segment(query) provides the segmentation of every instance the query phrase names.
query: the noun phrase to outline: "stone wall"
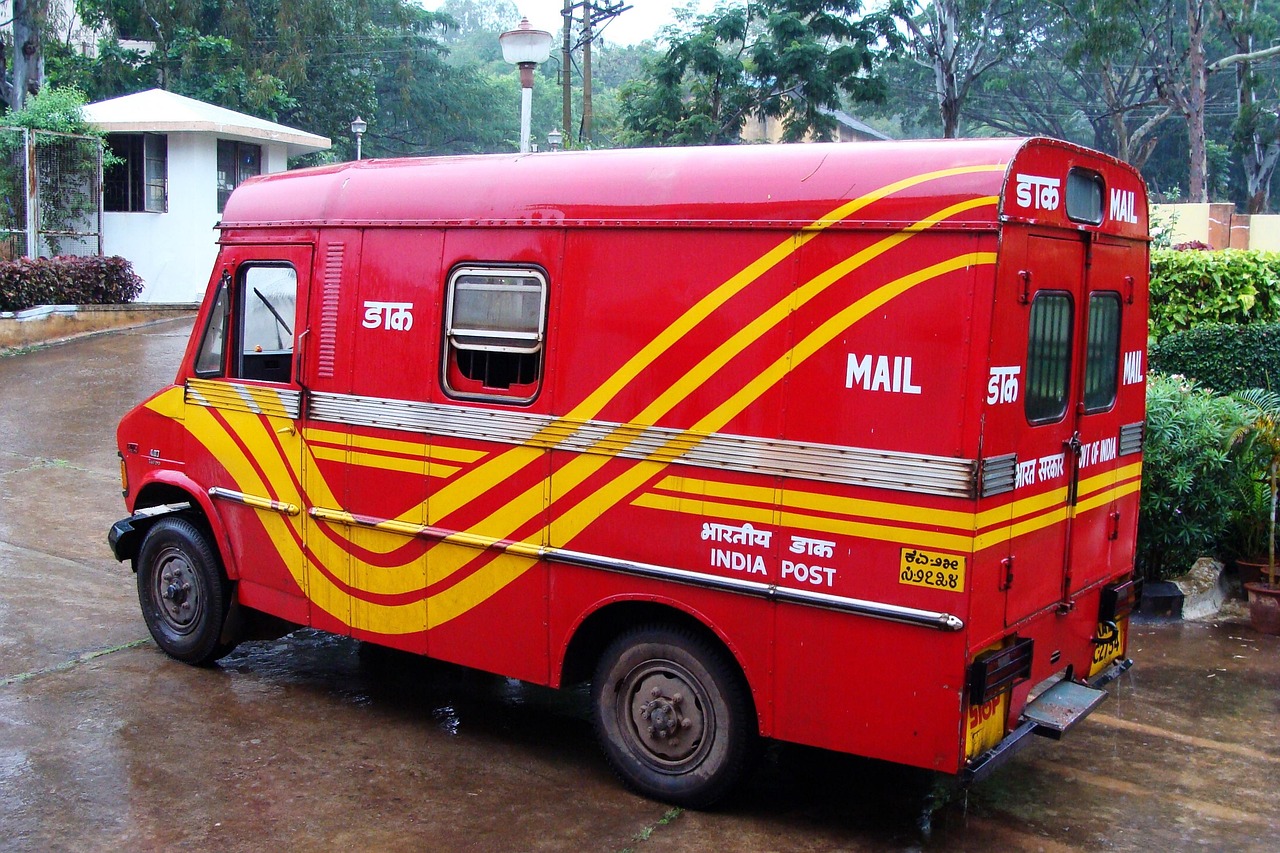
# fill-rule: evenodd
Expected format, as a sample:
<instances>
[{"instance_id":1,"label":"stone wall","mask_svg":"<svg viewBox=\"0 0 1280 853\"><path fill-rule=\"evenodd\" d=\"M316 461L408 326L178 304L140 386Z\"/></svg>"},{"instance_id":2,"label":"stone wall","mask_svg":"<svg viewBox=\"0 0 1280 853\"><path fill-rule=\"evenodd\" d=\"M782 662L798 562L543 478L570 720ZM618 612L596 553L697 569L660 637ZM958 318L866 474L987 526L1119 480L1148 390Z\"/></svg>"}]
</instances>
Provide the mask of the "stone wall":
<instances>
[{"instance_id":1,"label":"stone wall","mask_svg":"<svg viewBox=\"0 0 1280 853\"><path fill-rule=\"evenodd\" d=\"M0 312L0 350L21 349L103 331L142 325L147 323L193 316L198 306L194 304L178 304L152 305L133 303L120 305L41 306L17 312Z\"/></svg>"}]
</instances>

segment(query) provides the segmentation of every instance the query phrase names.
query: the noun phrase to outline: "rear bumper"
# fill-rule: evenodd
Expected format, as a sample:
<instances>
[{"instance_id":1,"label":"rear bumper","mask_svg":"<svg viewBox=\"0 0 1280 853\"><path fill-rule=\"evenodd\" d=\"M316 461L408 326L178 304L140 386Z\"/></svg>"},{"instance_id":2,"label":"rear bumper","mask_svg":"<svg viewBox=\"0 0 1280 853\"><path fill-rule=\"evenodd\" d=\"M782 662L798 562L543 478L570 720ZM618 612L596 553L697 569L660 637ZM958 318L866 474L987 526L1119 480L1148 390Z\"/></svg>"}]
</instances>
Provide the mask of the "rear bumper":
<instances>
[{"instance_id":1,"label":"rear bumper","mask_svg":"<svg viewBox=\"0 0 1280 853\"><path fill-rule=\"evenodd\" d=\"M1057 740L1082 720L1105 700L1108 694L1103 687L1115 680L1134 665L1132 659L1121 659L1096 675L1086 685L1064 679L1042 693L1024 709L1018 725L995 747L972 761L959 775L962 784L972 784L983 780L1029 744L1032 734Z\"/></svg>"}]
</instances>

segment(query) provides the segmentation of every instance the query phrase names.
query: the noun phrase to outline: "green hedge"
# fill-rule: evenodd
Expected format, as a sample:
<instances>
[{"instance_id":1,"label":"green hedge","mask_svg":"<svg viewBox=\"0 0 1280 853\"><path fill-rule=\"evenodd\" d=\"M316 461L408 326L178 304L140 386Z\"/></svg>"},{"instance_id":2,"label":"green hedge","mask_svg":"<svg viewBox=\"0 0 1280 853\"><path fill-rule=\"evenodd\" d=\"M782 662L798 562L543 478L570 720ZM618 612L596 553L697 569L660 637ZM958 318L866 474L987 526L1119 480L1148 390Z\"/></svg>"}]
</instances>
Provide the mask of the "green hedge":
<instances>
[{"instance_id":1,"label":"green hedge","mask_svg":"<svg viewBox=\"0 0 1280 853\"><path fill-rule=\"evenodd\" d=\"M1149 369L1167 374L1181 374L1221 394L1226 394L1249 388L1267 388L1280 389L1280 323L1249 325L1212 324L1169 334L1151 346L1149 352Z\"/></svg>"},{"instance_id":2,"label":"green hedge","mask_svg":"<svg viewBox=\"0 0 1280 853\"><path fill-rule=\"evenodd\" d=\"M1228 250L1209 251L1152 250L1151 259L1151 305L1150 332L1157 340L1170 333L1209 324L1247 324L1280 322L1280 253L1274 252Z\"/></svg>"},{"instance_id":3,"label":"green hedge","mask_svg":"<svg viewBox=\"0 0 1280 853\"><path fill-rule=\"evenodd\" d=\"M1241 418L1239 407L1232 398L1216 396L1183 379L1150 373L1147 384L1147 412L1137 549L1139 572L1149 580L1161 579L1186 573L1199 556L1222 553L1241 508L1242 465L1227 452L1227 439Z\"/></svg>"},{"instance_id":4,"label":"green hedge","mask_svg":"<svg viewBox=\"0 0 1280 853\"><path fill-rule=\"evenodd\" d=\"M83 304L118 304L131 302L140 294L144 283L134 272L129 261L119 257L58 257L50 259L21 259L13 261L0 261L0 311L17 311L40 305Z\"/></svg>"}]
</instances>

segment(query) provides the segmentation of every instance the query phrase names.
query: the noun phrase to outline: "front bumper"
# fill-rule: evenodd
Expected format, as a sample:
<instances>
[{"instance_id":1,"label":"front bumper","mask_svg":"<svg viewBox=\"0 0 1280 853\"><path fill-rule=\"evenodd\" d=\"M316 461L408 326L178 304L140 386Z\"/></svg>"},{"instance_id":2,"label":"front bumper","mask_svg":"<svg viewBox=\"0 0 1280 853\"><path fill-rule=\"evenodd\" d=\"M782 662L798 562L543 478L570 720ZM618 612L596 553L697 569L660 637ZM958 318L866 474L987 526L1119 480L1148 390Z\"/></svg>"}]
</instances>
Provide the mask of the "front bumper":
<instances>
[{"instance_id":1,"label":"front bumper","mask_svg":"<svg viewBox=\"0 0 1280 853\"><path fill-rule=\"evenodd\" d=\"M108 533L108 544L116 560L120 562L135 559L146 532L153 523L163 517L191 510L189 501L175 504L163 504L140 509L132 515L113 524Z\"/></svg>"}]
</instances>

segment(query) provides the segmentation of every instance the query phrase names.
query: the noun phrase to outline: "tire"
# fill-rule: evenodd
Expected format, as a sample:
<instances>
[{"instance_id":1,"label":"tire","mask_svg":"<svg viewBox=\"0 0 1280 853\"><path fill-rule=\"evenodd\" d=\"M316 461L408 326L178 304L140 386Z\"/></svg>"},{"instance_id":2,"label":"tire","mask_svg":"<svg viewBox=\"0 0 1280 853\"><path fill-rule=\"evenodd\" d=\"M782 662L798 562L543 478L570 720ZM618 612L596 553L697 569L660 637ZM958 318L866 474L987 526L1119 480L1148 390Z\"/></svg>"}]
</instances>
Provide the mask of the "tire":
<instances>
[{"instance_id":1,"label":"tire","mask_svg":"<svg viewBox=\"0 0 1280 853\"><path fill-rule=\"evenodd\" d=\"M220 642L230 603L230 586L222 570L218 556L204 533L187 519L171 517L156 522L145 535L137 560L137 586L142 615L155 642L168 655L180 661L195 665L208 665L229 653L236 644Z\"/></svg>"},{"instance_id":2,"label":"tire","mask_svg":"<svg viewBox=\"0 0 1280 853\"><path fill-rule=\"evenodd\" d=\"M733 659L721 649L689 631L666 626L647 626L626 632L611 643L599 661L592 685L592 703L597 736L611 768L635 791L655 799L690 808L707 808L726 796L745 773L754 749L757 729L746 685Z\"/></svg>"}]
</instances>

